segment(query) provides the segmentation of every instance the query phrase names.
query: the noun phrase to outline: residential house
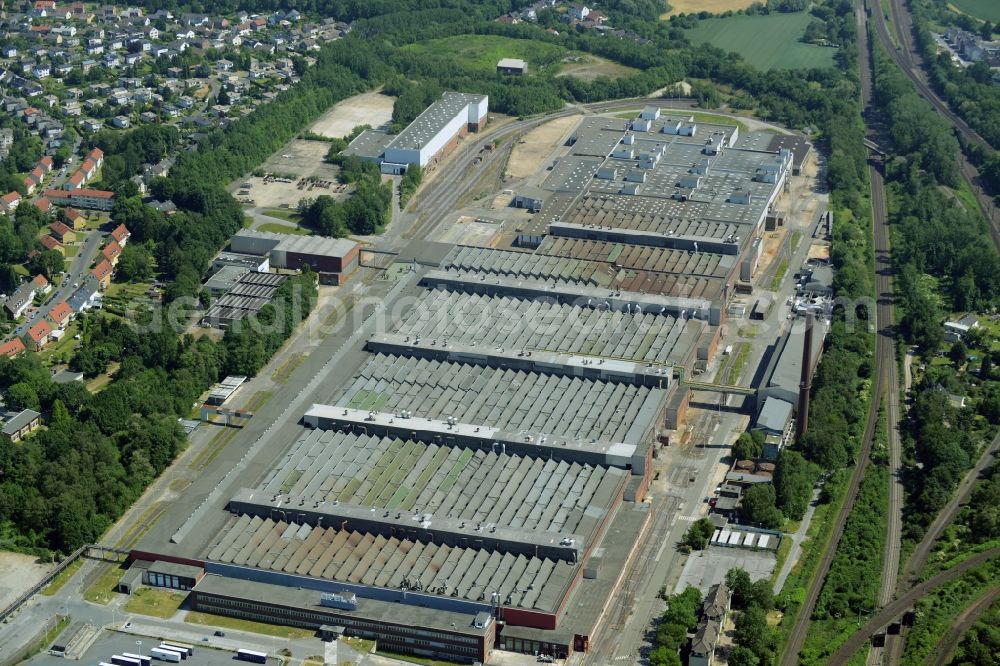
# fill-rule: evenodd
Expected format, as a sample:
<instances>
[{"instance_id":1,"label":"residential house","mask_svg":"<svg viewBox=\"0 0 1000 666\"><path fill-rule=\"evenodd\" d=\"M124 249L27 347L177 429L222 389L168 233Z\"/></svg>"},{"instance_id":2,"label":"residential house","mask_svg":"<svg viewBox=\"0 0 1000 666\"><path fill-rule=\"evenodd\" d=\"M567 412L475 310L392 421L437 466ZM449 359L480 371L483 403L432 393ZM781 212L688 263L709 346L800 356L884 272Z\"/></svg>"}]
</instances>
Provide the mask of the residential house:
<instances>
[{"instance_id":1,"label":"residential house","mask_svg":"<svg viewBox=\"0 0 1000 666\"><path fill-rule=\"evenodd\" d=\"M53 330L51 326L47 320L43 319L33 326L24 334L23 339L27 348L34 351L40 351L47 345L51 338Z\"/></svg>"},{"instance_id":2,"label":"residential house","mask_svg":"<svg viewBox=\"0 0 1000 666\"><path fill-rule=\"evenodd\" d=\"M31 282L35 289L37 294L47 294L52 290L52 286L44 275L40 274L34 276Z\"/></svg>"},{"instance_id":3,"label":"residential house","mask_svg":"<svg viewBox=\"0 0 1000 666\"><path fill-rule=\"evenodd\" d=\"M85 183L85 177L84 173L78 170L72 174L63 186L63 190L76 190L82 188ZM51 199L51 195L47 194Z\"/></svg>"},{"instance_id":4,"label":"residential house","mask_svg":"<svg viewBox=\"0 0 1000 666\"><path fill-rule=\"evenodd\" d=\"M10 295L4 304L4 306L10 314L12 319L16 319L22 316L27 308L31 305L36 293L34 285L30 281L22 284Z\"/></svg>"},{"instance_id":5,"label":"residential house","mask_svg":"<svg viewBox=\"0 0 1000 666\"><path fill-rule=\"evenodd\" d=\"M88 275L84 281L83 285L72 294L68 300L68 303L75 313L79 313L89 309L95 305L100 299L100 285L93 276Z\"/></svg>"},{"instance_id":6,"label":"residential house","mask_svg":"<svg viewBox=\"0 0 1000 666\"><path fill-rule=\"evenodd\" d=\"M126 129L130 127L131 122L128 117L123 115L119 115L114 117L111 121L112 125L117 128L122 129Z\"/></svg>"},{"instance_id":7,"label":"residential house","mask_svg":"<svg viewBox=\"0 0 1000 666\"><path fill-rule=\"evenodd\" d=\"M56 329L63 330L70 320L73 314L72 310L67 302L64 300L55 304L50 311L48 316L51 323Z\"/></svg>"},{"instance_id":8,"label":"residential house","mask_svg":"<svg viewBox=\"0 0 1000 666\"><path fill-rule=\"evenodd\" d=\"M9 411L2 416L2 434L8 438L11 442L15 443L19 442L30 433L38 428L41 424L41 414L35 410L26 409L21 411L15 410Z\"/></svg>"},{"instance_id":9,"label":"residential house","mask_svg":"<svg viewBox=\"0 0 1000 666\"><path fill-rule=\"evenodd\" d=\"M71 205L78 209L98 210L109 211L113 208L114 200L114 193L109 191L90 189L62 190L50 190L45 191L45 196L49 198L53 204L61 206Z\"/></svg>"},{"instance_id":10,"label":"residential house","mask_svg":"<svg viewBox=\"0 0 1000 666\"><path fill-rule=\"evenodd\" d=\"M52 205L51 201L46 197L43 196L35 200L34 203L35 207L39 209L42 213L48 213L51 211Z\"/></svg>"},{"instance_id":11,"label":"residential house","mask_svg":"<svg viewBox=\"0 0 1000 666\"><path fill-rule=\"evenodd\" d=\"M24 343L19 338L15 338L0 345L0 355L12 358L26 350Z\"/></svg>"},{"instance_id":12,"label":"residential house","mask_svg":"<svg viewBox=\"0 0 1000 666\"><path fill-rule=\"evenodd\" d=\"M102 251L102 256L110 263L112 267L116 266L120 257L122 250L121 246L112 238L105 246Z\"/></svg>"},{"instance_id":13,"label":"residential house","mask_svg":"<svg viewBox=\"0 0 1000 666\"><path fill-rule=\"evenodd\" d=\"M45 156L40 159L38 165L39 168L46 173L50 173L54 166L53 159L49 156Z\"/></svg>"},{"instance_id":14,"label":"residential house","mask_svg":"<svg viewBox=\"0 0 1000 666\"><path fill-rule=\"evenodd\" d=\"M65 249L62 244L51 235L46 235L41 237L40 242L47 250L53 250L65 255Z\"/></svg>"},{"instance_id":15,"label":"residential house","mask_svg":"<svg viewBox=\"0 0 1000 666\"><path fill-rule=\"evenodd\" d=\"M98 282L102 289L106 289L110 284L113 271L113 267L106 259L102 259L91 272L91 274Z\"/></svg>"},{"instance_id":16,"label":"residential house","mask_svg":"<svg viewBox=\"0 0 1000 666\"><path fill-rule=\"evenodd\" d=\"M64 216L68 225L72 227L75 231L81 231L86 229L86 220L82 214L74 208L67 206L63 211Z\"/></svg>"},{"instance_id":17,"label":"residential house","mask_svg":"<svg viewBox=\"0 0 1000 666\"><path fill-rule=\"evenodd\" d=\"M946 321L943 326L945 334L944 339L949 342L955 342L963 339L966 334L973 329L979 327L978 319L975 315L969 314L956 321Z\"/></svg>"},{"instance_id":18,"label":"residential house","mask_svg":"<svg viewBox=\"0 0 1000 666\"><path fill-rule=\"evenodd\" d=\"M703 602L701 612L701 618L694 636L691 641L688 662L689 666L712 666L716 649L718 645L724 623L729 610L731 594L725 582L721 582L710 589Z\"/></svg>"},{"instance_id":19,"label":"residential house","mask_svg":"<svg viewBox=\"0 0 1000 666\"><path fill-rule=\"evenodd\" d=\"M131 234L124 224L120 224L110 233L111 237L123 248L125 247Z\"/></svg>"},{"instance_id":20,"label":"residential house","mask_svg":"<svg viewBox=\"0 0 1000 666\"><path fill-rule=\"evenodd\" d=\"M0 198L0 212L10 213L15 211L21 200L21 194L15 191L7 194Z\"/></svg>"},{"instance_id":21,"label":"residential house","mask_svg":"<svg viewBox=\"0 0 1000 666\"><path fill-rule=\"evenodd\" d=\"M49 224L50 233L58 240L62 243L68 243L76 241L76 234L71 228L62 222L58 221Z\"/></svg>"}]
</instances>

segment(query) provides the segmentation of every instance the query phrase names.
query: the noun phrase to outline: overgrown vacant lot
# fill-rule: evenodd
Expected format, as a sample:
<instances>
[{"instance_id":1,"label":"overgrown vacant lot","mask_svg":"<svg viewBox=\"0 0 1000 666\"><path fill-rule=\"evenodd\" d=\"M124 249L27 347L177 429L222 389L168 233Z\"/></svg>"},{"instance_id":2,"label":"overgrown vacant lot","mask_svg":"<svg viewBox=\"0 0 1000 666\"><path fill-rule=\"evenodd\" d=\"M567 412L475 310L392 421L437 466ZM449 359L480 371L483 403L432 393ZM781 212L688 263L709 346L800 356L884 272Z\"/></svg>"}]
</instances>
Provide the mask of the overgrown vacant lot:
<instances>
[{"instance_id":1,"label":"overgrown vacant lot","mask_svg":"<svg viewBox=\"0 0 1000 666\"><path fill-rule=\"evenodd\" d=\"M721 49L737 52L753 66L763 69L781 69L827 67L833 66L836 49L803 43L799 41L812 17L806 12L748 16L738 15L701 21L698 26L686 32L692 43L709 43Z\"/></svg>"},{"instance_id":2,"label":"overgrown vacant lot","mask_svg":"<svg viewBox=\"0 0 1000 666\"><path fill-rule=\"evenodd\" d=\"M409 45L403 49L431 56L445 56L458 59L479 69L494 71L499 60L503 58L518 58L528 61L529 73L544 71L556 71L567 50L558 45L535 41L518 39L494 35L459 35L450 37L429 40Z\"/></svg>"},{"instance_id":3,"label":"overgrown vacant lot","mask_svg":"<svg viewBox=\"0 0 1000 666\"><path fill-rule=\"evenodd\" d=\"M637 70L594 55L571 52L559 45L494 35L459 35L450 37L430 40L409 45L403 49L429 56L456 58L480 70L494 71L498 61L503 58L517 58L527 61L529 75L541 73L575 77L590 80L598 76L623 77L635 74Z\"/></svg>"}]
</instances>

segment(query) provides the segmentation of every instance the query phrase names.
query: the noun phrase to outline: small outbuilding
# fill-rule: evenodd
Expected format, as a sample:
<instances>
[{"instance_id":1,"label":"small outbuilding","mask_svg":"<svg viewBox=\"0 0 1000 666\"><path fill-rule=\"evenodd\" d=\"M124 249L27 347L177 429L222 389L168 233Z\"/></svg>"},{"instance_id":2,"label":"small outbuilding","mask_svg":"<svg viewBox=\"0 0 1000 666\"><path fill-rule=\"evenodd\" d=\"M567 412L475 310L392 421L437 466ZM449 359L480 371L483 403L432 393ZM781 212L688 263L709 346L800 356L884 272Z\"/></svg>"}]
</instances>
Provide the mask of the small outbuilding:
<instances>
[{"instance_id":1,"label":"small outbuilding","mask_svg":"<svg viewBox=\"0 0 1000 666\"><path fill-rule=\"evenodd\" d=\"M496 70L500 74L523 75L527 74L528 69L528 65L526 61L520 59L508 58L503 58L497 63Z\"/></svg>"}]
</instances>

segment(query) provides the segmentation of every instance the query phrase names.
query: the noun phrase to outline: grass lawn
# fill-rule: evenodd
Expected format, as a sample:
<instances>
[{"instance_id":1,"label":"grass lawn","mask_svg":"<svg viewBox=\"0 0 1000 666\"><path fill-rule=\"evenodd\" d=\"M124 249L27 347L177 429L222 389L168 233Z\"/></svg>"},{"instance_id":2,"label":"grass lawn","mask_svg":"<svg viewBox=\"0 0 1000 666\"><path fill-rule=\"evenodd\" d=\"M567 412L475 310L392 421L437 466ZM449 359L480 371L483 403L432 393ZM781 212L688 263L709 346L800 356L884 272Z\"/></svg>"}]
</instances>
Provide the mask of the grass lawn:
<instances>
[{"instance_id":1,"label":"grass lawn","mask_svg":"<svg viewBox=\"0 0 1000 666\"><path fill-rule=\"evenodd\" d=\"M953 0L948 5L961 12L983 20L995 21L1000 21L1000 4L993 0Z\"/></svg>"},{"instance_id":2,"label":"grass lawn","mask_svg":"<svg viewBox=\"0 0 1000 666\"><path fill-rule=\"evenodd\" d=\"M104 605L108 604L112 599L115 593L115 589L119 582L124 572L119 566L109 565L97 581L89 588L84 592L84 598L88 601Z\"/></svg>"},{"instance_id":3,"label":"grass lawn","mask_svg":"<svg viewBox=\"0 0 1000 666\"><path fill-rule=\"evenodd\" d=\"M25 277L29 277L30 274L27 268L22 264L14 264L13 269L16 274Z\"/></svg>"},{"instance_id":4,"label":"grass lawn","mask_svg":"<svg viewBox=\"0 0 1000 666\"><path fill-rule=\"evenodd\" d=\"M67 259L72 259L78 254L80 247L72 244L64 246L64 257Z\"/></svg>"},{"instance_id":5,"label":"grass lawn","mask_svg":"<svg viewBox=\"0 0 1000 666\"><path fill-rule=\"evenodd\" d=\"M301 215L293 209L275 208L268 208L263 210L263 213L268 216L296 223L297 224L301 219Z\"/></svg>"},{"instance_id":6,"label":"grass lawn","mask_svg":"<svg viewBox=\"0 0 1000 666\"><path fill-rule=\"evenodd\" d=\"M177 612L187 595L177 592L173 592L166 590L146 588L139 588L131 597L124 607L125 611L133 613L167 619L171 617Z\"/></svg>"},{"instance_id":7,"label":"grass lawn","mask_svg":"<svg viewBox=\"0 0 1000 666\"><path fill-rule=\"evenodd\" d=\"M566 54L566 50L560 46L537 41L492 35L458 35L450 37L429 40L405 46L404 50L430 57L437 56L452 59L459 59L477 69L495 71L498 61L505 57L527 60L530 74L540 72L553 72L559 69L562 59Z\"/></svg>"},{"instance_id":8,"label":"grass lawn","mask_svg":"<svg viewBox=\"0 0 1000 666\"><path fill-rule=\"evenodd\" d=\"M288 225L277 223L265 223L256 228L257 230L266 232L295 235L310 235L311 232L307 229L299 227L293 227Z\"/></svg>"},{"instance_id":9,"label":"grass lawn","mask_svg":"<svg viewBox=\"0 0 1000 666\"><path fill-rule=\"evenodd\" d=\"M374 641L364 639L355 637L344 637L339 640L349 646L356 651L365 654L371 652L375 645Z\"/></svg>"},{"instance_id":10,"label":"grass lawn","mask_svg":"<svg viewBox=\"0 0 1000 666\"><path fill-rule=\"evenodd\" d=\"M186 614L185 623L251 632L280 638L293 639L311 638L315 635L314 631L301 628L267 624L258 622L199 612L191 611Z\"/></svg>"},{"instance_id":11,"label":"grass lawn","mask_svg":"<svg viewBox=\"0 0 1000 666\"><path fill-rule=\"evenodd\" d=\"M787 259L782 259L771 282L770 287L771 291L776 291L780 286L781 282L787 273L789 267L789 263Z\"/></svg>"},{"instance_id":12,"label":"grass lawn","mask_svg":"<svg viewBox=\"0 0 1000 666\"><path fill-rule=\"evenodd\" d=\"M748 16L742 15L700 21L698 26L687 31L688 38L695 44L708 43L725 50L738 52L747 62L760 69L781 69L827 67L833 67L836 49L803 43L799 41L812 17L806 12Z\"/></svg>"},{"instance_id":13,"label":"grass lawn","mask_svg":"<svg viewBox=\"0 0 1000 666\"><path fill-rule=\"evenodd\" d=\"M82 557L77 559L57 575L52 580L42 591L42 595L51 596L57 593L72 577L82 566L84 560Z\"/></svg>"},{"instance_id":14,"label":"grass lawn","mask_svg":"<svg viewBox=\"0 0 1000 666\"><path fill-rule=\"evenodd\" d=\"M677 110L666 107L661 107L662 116L692 117L696 123L704 123L736 126L742 134L746 133L748 129L745 123L738 119L730 116L701 112L694 112L686 110ZM634 119L642 109L637 109L630 111L615 113L615 117L630 119ZM655 104L658 100L651 100L651 103Z\"/></svg>"}]
</instances>

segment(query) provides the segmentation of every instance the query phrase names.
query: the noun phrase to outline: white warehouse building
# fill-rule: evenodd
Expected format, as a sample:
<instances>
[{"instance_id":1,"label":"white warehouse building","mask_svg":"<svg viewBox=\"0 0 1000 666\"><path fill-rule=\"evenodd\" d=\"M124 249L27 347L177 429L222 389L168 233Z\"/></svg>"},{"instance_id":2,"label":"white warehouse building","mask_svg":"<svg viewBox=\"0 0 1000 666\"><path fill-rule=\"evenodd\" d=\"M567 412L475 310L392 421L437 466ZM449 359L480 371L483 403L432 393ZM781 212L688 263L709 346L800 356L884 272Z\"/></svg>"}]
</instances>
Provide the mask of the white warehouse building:
<instances>
[{"instance_id":1,"label":"white warehouse building","mask_svg":"<svg viewBox=\"0 0 1000 666\"><path fill-rule=\"evenodd\" d=\"M424 167L440 154L450 148L455 140L470 131L477 131L485 124L488 111L488 96L453 92L445 92L441 99L431 105L390 142L385 149L381 168L383 173L403 173L408 165L417 164Z\"/></svg>"}]
</instances>

